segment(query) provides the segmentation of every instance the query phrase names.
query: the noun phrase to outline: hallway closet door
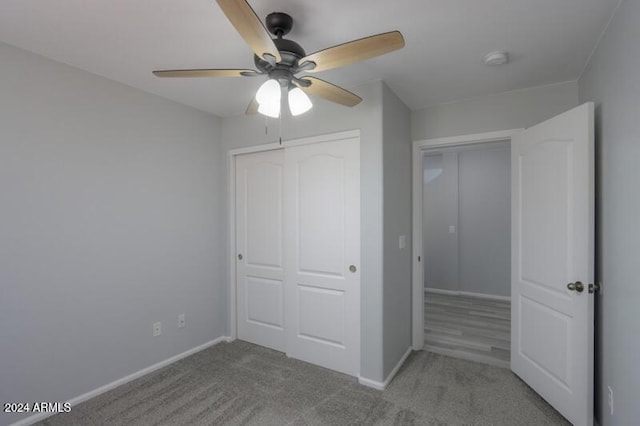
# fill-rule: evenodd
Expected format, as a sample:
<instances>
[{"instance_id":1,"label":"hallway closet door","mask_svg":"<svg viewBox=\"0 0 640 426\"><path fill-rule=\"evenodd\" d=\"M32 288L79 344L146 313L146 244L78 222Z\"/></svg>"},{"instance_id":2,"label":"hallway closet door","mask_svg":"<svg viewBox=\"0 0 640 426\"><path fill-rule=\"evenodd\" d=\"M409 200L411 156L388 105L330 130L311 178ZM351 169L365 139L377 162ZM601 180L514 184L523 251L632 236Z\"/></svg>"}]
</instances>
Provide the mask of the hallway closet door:
<instances>
[{"instance_id":1,"label":"hallway closet door","mask_svg":"<svg viewBox=\"0 0 640 426\"><path fill-rule=\"evenodd\" d=\"M236 156L236 200L235 215L236 225L237 331L239 339L281 351L285 351L284 316L284 265L283 240L284 151L280 149Z\"/></svg>"},{"instance_id":2,"label":"hallway closet door","mask_svg":"<svg viewBox=\"0 0 640 426\"><path fill-rule=\"evenodd\" d=\"M359 375L360 340L360 163L359 138L341 140L285 148L285 262L286 278L285 301L287 344L288 355L311 363L352 375Z\"/></svg>"}]
</instances>

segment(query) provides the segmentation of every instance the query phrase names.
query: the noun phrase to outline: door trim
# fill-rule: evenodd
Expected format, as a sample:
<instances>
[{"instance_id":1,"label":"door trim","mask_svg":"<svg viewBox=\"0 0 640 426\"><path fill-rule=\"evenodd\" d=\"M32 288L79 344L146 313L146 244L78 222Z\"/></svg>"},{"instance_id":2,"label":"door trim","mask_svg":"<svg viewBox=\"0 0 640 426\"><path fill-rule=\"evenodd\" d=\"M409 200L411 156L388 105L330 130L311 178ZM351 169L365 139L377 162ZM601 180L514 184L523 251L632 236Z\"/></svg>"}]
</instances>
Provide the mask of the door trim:
<instances>
[{"instance_id":1,"label":"door trim","mask_svg":"<svg viewBox=\"0 0 640 426\"><path fill-rule=\"evenodd\" d=\"M227 214L228 224L228 257L227 270L229 279L228 284L228 301L229 311L228 315L229 327L229 331L228 335L231 341L237 339L237 305L236 293L237 289L236 272L235 265L236 248L235 239L236 231L235 216L236 212L235 205L235 194L236 188L235 175L236 171L235 164L235 156L243 154L282 149L287 147L319 143L330 141L337 141L345 139L360 138L360 129L350 130L294 139L286 140L281 143L272 143L257 145L241 148L229 149L227 153L228 186L227 190L228 210Z\"/></svg>"},{"instance_id":2,"label":"door trim","mask_svg":"<svg viewBox=\"0 0 640 426\"><path fill-rule=\"evenodd\" d=\"M490 142L507 140L511 144L512 137L524 129L512 129L508 130L473 134L413 141L412 146L412 277L412 350L422 350L424 345L424 298L422 261L418 261L419 256L423 261L422 226L422 166L421 162L423 151L431 148L468 145Z\"/></svg>"}]
</instances>

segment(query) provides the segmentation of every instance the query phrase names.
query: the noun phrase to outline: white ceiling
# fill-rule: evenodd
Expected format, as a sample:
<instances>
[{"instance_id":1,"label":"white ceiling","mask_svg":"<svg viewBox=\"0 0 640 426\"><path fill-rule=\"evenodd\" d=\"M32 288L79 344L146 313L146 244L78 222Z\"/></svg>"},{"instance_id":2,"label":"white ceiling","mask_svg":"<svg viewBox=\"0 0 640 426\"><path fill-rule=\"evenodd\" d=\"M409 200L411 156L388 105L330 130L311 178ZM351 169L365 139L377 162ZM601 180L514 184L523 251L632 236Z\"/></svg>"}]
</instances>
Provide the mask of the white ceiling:
<instances>
[{"instance_id":1,"label":"white ceiling","mask_svg":"<svg viewBox=\"0 0 640 426\"><path fill-rule=\"evenodd\" d=\"M521 88L577 79L619 0L298 0L248 0L260 18L274 11L286 12L294 18L294 27L288 37L300 43L308 53L357 38L397 29L405 35L406 47L398 52L316 75L349 89L376 79L383 79L411 109L419 109L434 104ZM253 68L253 54L223 14L214 0L0 0L0 41L4 42L223 117L241 115L261 82L261 78L159 79L150 73L155 69L196 68ZM497 49L510 51L511 63L500 67L488 67L481 62L484 54Z\"/></svg>"}]
</instances>

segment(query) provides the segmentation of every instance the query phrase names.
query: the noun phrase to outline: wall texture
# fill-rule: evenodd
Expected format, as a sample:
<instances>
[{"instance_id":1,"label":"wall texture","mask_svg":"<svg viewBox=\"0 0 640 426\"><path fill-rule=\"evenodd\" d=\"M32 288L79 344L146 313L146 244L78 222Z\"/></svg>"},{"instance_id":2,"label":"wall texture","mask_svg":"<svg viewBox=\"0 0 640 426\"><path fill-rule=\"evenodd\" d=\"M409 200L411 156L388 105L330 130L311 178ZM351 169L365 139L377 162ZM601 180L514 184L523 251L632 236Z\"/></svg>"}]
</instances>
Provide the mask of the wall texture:
<instances>
[{"instance_id":1,"label":"wall texture","mask_svg":"<svg viewBox=\"0 0 640 426\"><path fill-rule=\"evenodd\" d=\"M577 82L566 82L551 85L512 91L439 105L412 112L411 118L412 134L412 140L418 140L529 127L570 109L578 105L578 87Z\"/></svg>"},{"instance_id":2,"label":"wall texture","mask_svg":"<svg viewBox=\"0 0 640 426\"><path fill-rule=\"evenodd\" d=\"M483 145L429 150L423 158L423 240L425 288L503 296L510 296L510 148L508 142L497 142ZM455 232L449 232L452 225Z\"/></svg>"},{"instance_id":3,"label":"wall texture","mask_svg":"<svg viewBox=\"0 0 640 426\"><path fill-rule=\"evenodd\" d=\"M225 198L223 186L224 161L218 144L220 127L216 118L195 110L0 43L0 220L0 402L66 401L223 335L225 331L224 266L222 262L225 240L221 216ZM162 321L162 335L152 337L152 323ZM177 329L177 315L186 313L186 328ZM0 425L18 420L16 416L1 414Z\"/></svg>"},{"instance_id":4,"label":"wall texture","mask_svg":"<svg viewBox=\"0 0 640 426\"><path fill-rule=\"evenodd\" d=\"M640 2L633 0L623 0L602 39L579 83L581 102L595 101L596 108L596 280L602 283L603 291L596 297L596 413L601 426L637 424L640 413L638 398L640 390L640 370L637 363L640 358L640 317L637 310L640 305L640 284L636 267L638 258L640 195L638 188L640 173L637 162L640 157L640 56L636 53L640 34ZM607 385L612 387L614 395L614 414L610 416L607 401Z\"/></svg>"},{"instance_id":5,"label":"wall texture","mask_svg":"<svg viewBox=\"0 0 640 426\"><path fill-rule=\"evenodd\" d=\"M459 276L458 220L459 216L458 177L458 155L456 151L452 149L426 153L423 157L423 195L422 199L423 231L423 251L424 257L423 268L424 286L428 288L451 291L460 291ZM450 225L455 227L455 232L449 232Z\"/></svg>"},{"instance_id":6,"label":"wall texture","mask_svg":"<svg viewBox=\"0 0 640 426\"><path fill-rule=\"evenodd\" d=\"M406 105L384 84L383 89L383 202L384 251L383 278L384 282L383 301L383 378L387 377L411 345L411 195L411 157L410 112ZM405 248L401 249L399 245L400 235L406 238Z\"/></svg>"},{"instance_id":7,"label":"wall texture","mask_svg":"<svg viewBox=\"0 0 640 426\"><path fill-rule=\"evenodd\" d=\"M511 296L511 213L510 202L511 198L510 153L509 142L502 142L482 147L462 150L459 154L459 221L458 230L460 254L460 291L474 293L503 296Z\"/></svg>"},{"instance_id":8,"label":"wall texture","mask_svg":"<svg viewBox=\"0 0 640 426\"><path fill-rule=\"evenodd\" d=\"M378 81L351 89L365 100L354 108L341 107L318 98L313 99L314 106L311 111L294 119L283 113L281 128L283 141L354 129L360 129L361 171L361 299L361 375L369 380L384 381L383 374L383 126L382 110L383 82ZM278 140L280 127L277 120L270 119L266 122L263 116L240 116L222 119L222 140L225 150L274 142ZM268 123L268 131L265 135L265 122Z\"/></svg>"}]
</instances>

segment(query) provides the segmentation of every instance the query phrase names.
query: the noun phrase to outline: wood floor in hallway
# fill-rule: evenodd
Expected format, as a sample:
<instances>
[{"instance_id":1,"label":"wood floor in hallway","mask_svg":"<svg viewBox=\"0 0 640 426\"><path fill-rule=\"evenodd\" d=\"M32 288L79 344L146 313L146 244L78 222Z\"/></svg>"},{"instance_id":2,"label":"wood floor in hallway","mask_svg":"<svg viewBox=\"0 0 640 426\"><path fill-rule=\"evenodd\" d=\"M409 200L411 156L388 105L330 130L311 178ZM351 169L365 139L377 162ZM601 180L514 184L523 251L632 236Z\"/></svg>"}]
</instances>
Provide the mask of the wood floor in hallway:
<instances>
[{"instance_id":1,"label":"wood floor in hallway","mask_svg":"<svg viewBox=\"0 0 640 426\"><path fill-rule=\"evenodd\" d=\"M506 368L510 367L510 302L501 300L489 299L464 295L452 295L436 293L425 291L425 349L432 352Z\"/></svg>"}]
</instances>

